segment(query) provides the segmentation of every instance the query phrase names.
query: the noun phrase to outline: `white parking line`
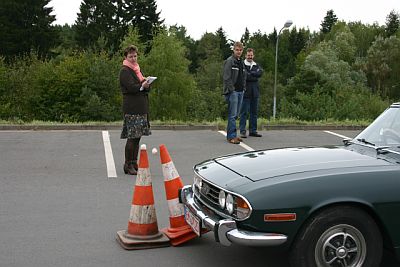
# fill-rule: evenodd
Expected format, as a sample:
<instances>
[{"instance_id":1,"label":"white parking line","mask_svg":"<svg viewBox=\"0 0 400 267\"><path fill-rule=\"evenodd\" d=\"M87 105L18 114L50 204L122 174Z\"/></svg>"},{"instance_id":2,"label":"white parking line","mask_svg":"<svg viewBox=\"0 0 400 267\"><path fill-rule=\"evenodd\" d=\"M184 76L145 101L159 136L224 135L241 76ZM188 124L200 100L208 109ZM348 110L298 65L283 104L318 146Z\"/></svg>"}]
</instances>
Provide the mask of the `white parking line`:
<instances>
[{"instance_id":1,"label":"white parking line","mask_svg":"<svg viewBox=\"0 0 400 267\"><path fill-rule=\"evenodd\" d=\"M102 131L103 140L105 153L106 164L107 168L107 172L108 178L115 178L117 177L114 160L112 151L111 144L108 131Z\"/></svg>"},{"instance_id":2,"label":"white parking line","mask_svg":"<svg viewBox=\"0 0 400 267\"><path fill-rule=\"evenodd\" d=\"M338 134L334 132L328 131L323 131L329 134L337 136L344 139L352 139L348 137L343 135Z\"/></svg>"},{"instance_id":3,"label":"white parking line","mask_svg":"<svg viewBox=\"0 0 400 267\"><path fill-rule=\"evenodd\" d=\"M247 150L248 151L253 151L256 150L247 145L243 142L240 142L239 146L240 146ZM227 135L228 134L224 131L217 131L226 137Z\"/></svg>"}]
</instances>

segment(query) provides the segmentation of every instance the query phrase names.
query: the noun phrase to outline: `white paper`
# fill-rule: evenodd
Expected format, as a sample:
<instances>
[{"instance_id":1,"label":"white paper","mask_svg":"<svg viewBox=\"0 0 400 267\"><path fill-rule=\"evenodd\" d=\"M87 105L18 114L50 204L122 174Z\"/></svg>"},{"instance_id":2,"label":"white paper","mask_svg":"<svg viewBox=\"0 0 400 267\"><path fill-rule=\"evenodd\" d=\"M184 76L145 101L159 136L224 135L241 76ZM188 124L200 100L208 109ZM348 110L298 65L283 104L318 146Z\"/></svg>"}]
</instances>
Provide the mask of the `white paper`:
<instances>
[{"instance_id":1,"label":"white paper","mask_svg":"<svg viewBox=\"0 0 400 267\"><path fill-rule=\"evenodd\" d=\"M146 77L148 78L146 79L149 84L151 84L155 79L156 81L157 77L152 76L148 76L150 77Z\"/></svg>"},{"instance_id":2,"label":"white paper","mask_svg":"<svg viewBox=\"0 0 400 267\"><path fill-rule=\"evenodd\" d=\"M155 80L158 78L153 76L148 76L146 79L147 83L150 84ZM145 89L142 87L141 86L140 91L142 91Z\"/></svg>"}]
</instances>

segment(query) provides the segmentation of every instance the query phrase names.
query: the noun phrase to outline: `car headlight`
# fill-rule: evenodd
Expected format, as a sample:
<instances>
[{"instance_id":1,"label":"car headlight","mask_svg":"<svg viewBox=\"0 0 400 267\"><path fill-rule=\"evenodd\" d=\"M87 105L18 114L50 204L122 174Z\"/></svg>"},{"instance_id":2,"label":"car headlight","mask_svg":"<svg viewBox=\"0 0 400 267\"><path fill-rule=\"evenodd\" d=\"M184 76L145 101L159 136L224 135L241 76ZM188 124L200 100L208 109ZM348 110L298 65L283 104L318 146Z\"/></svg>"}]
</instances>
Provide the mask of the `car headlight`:
<instances>
[{"instance_id":1,"label":"car headlight","mask_svg":"<svg viewBox=\"0 0 400 267\"><path fill-rule=\"evenodd\" d=\"M226 197L226 209L230 215L232 215L234 210L234 200L231 194L228 194Z\"/></svg>"},{"instance_id":2,"label":"car headlight","mask_svg":"<svg viewBox=\"0 0 400 267\"><path fill-rule=\"evenodd\" d=\"M248 217L251 211L251 210L248 203L243 199L239 197L237 197L236 200L236 217L239 219L243 219Z\"/></svg>"},{"instance_id":3,"label":"car headlight","mask_svg":"<svg viewBox=\"0 0 400 267\"><path fill-rule=\"evenodd\" d=\"M226 200L226 196L224 191L222 190L220 190L219 195L219 199L218 197L220 207L223 209L225 208Z\"/></svg>"}]
</instances>

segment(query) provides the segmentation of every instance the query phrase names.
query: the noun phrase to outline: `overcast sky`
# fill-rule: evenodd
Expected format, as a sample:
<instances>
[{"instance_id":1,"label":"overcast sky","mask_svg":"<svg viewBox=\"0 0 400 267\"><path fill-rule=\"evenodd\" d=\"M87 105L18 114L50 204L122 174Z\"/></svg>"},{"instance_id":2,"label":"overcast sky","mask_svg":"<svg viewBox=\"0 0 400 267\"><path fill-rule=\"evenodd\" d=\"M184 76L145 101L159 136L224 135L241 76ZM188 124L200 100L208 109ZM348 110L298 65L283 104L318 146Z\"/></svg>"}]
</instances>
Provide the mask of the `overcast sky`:
<instances>
[{"instance_id":1,"label":"overcast sky","mask_svg":"<svg viewBox=\"0 0 400 267\"><path fill-rule=\"evenodd\" d=\"M308 28L312 31L318 31L322 21L329 9L333 9L339 20L349 21L360 21L365 24L372 24L376 22L380 25L384 25L388 14L393 10L400 13L400 0L285 0L270 1L264 0L256 0L246 1L232 0L228 1L222 0L156 0L160 15L167 25L181 25L186 27L188 35L197 40L206 32L215 32L221 25L229 39L239 40L247 27L251 34L259 30L263 33L271 33L275 27L278 31L287 20L293 20L293 26L299 28ZM48 6L53 6L57 24L74 24L82 0L52 0Z\"/></svg>"}]
</instances>

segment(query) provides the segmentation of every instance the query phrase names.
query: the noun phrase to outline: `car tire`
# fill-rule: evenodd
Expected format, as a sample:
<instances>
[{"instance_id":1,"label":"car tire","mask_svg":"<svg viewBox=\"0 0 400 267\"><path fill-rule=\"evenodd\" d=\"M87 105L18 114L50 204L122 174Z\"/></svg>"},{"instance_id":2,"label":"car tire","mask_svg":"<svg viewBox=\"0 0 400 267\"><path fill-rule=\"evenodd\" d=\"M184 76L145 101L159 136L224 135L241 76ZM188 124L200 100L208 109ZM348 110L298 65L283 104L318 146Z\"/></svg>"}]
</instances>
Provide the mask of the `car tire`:
<instances>
[{"instance_id":1,"label":"car tire","mask_svg":"<svg viewBox=\"0 0 400 267\"><path fill-rule=\"evenodd\" d=\"M382 257L383 245L382 236L378 227L372 218L364 210L349 206L337 206L323 210L309 220L300 231L297 236L291 249L290 256L290 265L294 267L326 267L343 266L354 267L358 266L369 267L375 267L379 266ZM341 264L344 260L347 264Z\"/></svg>"}]
</instances>

